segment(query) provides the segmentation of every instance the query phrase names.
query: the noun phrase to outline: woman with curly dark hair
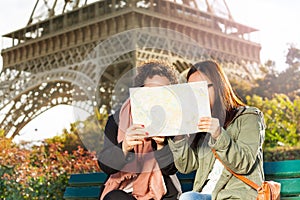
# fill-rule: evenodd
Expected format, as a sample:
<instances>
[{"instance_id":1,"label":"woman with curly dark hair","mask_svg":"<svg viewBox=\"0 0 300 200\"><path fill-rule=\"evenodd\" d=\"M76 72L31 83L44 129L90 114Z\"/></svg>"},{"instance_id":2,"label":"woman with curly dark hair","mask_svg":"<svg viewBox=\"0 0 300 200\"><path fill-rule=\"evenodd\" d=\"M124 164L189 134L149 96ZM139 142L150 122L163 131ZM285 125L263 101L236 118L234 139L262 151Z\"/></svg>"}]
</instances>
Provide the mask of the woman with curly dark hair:
<instances>
[{"instance_id":1,"label":"woman with curly dark hair","mask_svg":"<svg viewBox=\"0 0 300 200\"><path fill-rule=\"evenodd\" d=\"M169 148L165 137L148 137L148 133L143 130L144 125L140 124L132 124L130 100L129 98L122 106L117 115L119 115L119 122L116 121L117 117L111 115L108 119L105 129L105 136L104 147L102 151L98 156L100 166L103 171L109 175L100 199L106 200L113 199L153 199L157 200L162 199L177 199L181 191L179 182L175 174L177 170L175 166L172 154ZM153 87L174 84L178 83L179 78L179 74L173 66L165 62L159 61L148 61L137 68L137 74L134 80L135 87Z\"/></svg>"}]
</instances>

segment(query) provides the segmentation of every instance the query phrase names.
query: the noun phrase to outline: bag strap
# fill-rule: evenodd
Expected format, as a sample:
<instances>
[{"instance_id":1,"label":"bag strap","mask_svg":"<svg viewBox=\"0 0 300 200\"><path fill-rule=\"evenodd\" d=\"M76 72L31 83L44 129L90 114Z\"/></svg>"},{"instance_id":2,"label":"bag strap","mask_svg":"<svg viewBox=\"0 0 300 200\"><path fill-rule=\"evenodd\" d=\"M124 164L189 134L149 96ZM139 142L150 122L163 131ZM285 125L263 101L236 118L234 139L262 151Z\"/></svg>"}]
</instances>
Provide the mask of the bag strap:
<instances>
[{"instance_id":1,"label":"bag strap","mask_svg":"<svg viewBox=\"0 0 300 200\"><path fill-rule=\"evenodd\" d=\"M215 149L212 149L212 151L215 157L223 164L226 169L236 177L245 183L258 191L258 189L261 187L255 183L247 178L241 175L237 174L224 164L217 154Z\"/></svg>"}]
</instances>

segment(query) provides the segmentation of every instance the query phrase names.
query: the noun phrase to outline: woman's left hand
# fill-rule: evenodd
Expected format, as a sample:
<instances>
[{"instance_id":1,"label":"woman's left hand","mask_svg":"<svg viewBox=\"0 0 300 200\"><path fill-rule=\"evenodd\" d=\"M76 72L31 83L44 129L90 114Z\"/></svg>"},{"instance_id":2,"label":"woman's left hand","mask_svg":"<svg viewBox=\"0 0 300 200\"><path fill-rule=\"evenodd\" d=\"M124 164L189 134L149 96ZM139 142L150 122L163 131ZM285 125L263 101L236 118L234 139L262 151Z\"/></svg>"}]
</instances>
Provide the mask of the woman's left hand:
<instances>
[{"instance_id":1,"label":"woman's left hand","mask_svg":"<svg viewBox=\"0 0 300 200\"><path fill-rule=\"evenodd\" d=\"M157 146L157 150L159 150L163 148L165 144L164 145L165 137L163 136L155 136L151 138L156 142Z\"/></svg>"},{"instance_id":2,"label":"woman's left hand","mask_svg":"<svg viewBox=\"0 0 300 200\"><path fill-rule=\"evenodd\" d=\"M207 117L201 117L199 121L198 128L200 132L207 132L211 134L211 137L217 140L217 139L221 133L221 127L220 129L219 119L215 118Z\"/></svg>"}]
</instances>

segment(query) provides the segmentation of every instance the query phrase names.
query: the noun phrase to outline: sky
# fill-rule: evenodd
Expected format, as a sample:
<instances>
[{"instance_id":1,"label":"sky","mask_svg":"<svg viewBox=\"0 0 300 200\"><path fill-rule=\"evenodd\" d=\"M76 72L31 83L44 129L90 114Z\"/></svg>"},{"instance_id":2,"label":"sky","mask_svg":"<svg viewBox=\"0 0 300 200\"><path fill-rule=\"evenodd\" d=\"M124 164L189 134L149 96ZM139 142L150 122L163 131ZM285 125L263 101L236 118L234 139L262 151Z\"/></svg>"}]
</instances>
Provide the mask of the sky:
<instances>
[{"instance_id":1,"label":"sky","mask_svg":"<svg viewBox=\"0 0 300 200\"><path fill-rule=\"evenodd\" d=\"M282 71L288 67L285 60L290 44L294 44L296 48L300 48L300 28L299 24L300 14L300 1L296 0L226 0L229 8L235 21L258 29L259 41L262 47L261 52L261 63L264 63L268 60L274 60L278 71Z\"/></svg>"},{"instance_id":2,"label":"sky","mask_svg":"<svg viewBox=\"0 0 300 200\"><path fill-rule=\"evenodd\" d=\"M262 45L261 54L261 63L264 63L268 60L274 60L278 71L286 70L285 58L289 45L294 44L296 48L300 48L300 28L299 24L300 14L300 0L226 0L230 11L235 21L249 26L258 29L258 42ZM74 109L69 106L58 106L60 107L55 107L44 113L37 118L31 121L28 125L24 127L20 133L20 137L15 140L38 140L55 135L60 134L63 128L69 128L69 124L75 120L74 115ZM0 34L1 36L24 27L27 23L37 0L12 0L6 1L2 0L0 3ZM0 49L5 48L6 40L1 37ZM0 56L0 71L2 68L2 59ZM46 121L48 125L44 125Z\"/></svg>"}]
</instances>

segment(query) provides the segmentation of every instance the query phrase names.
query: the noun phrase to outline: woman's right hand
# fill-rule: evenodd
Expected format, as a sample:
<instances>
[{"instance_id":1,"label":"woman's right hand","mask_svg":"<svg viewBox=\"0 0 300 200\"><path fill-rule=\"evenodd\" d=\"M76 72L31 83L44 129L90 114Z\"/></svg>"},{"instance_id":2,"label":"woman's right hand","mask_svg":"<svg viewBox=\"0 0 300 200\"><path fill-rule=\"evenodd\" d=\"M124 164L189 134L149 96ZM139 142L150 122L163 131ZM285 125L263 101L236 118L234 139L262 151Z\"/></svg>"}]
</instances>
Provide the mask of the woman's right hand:
<instances>
[{"instance_id":1,"label":"woman's right hand","mask_svg":"<svg viewBox=\"0 0 300 200\"><path fill-rule=\"evenodd\" d=\"M138 145L143 144L144 140L148 135L149 134L142 129L144 129L144 125L138 124L133 124L126 130L125 137L123 140L122 147L122 149L125 155L134 148L135 145Z\"/></svg>"}]
</instances>

